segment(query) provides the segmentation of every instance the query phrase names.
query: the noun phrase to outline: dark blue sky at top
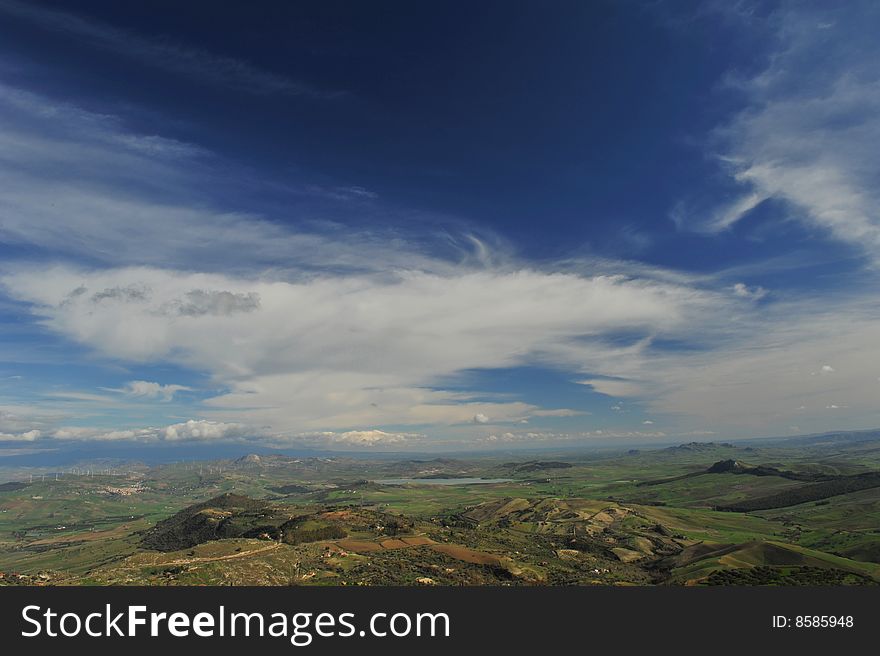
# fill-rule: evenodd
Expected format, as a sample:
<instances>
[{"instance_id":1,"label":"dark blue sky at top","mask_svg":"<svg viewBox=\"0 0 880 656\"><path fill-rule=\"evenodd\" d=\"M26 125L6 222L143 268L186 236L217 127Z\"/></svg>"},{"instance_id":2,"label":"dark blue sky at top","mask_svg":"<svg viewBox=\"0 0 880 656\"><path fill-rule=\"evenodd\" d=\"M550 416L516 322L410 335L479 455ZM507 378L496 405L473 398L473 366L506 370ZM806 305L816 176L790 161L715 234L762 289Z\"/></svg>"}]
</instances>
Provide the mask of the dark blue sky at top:
<instances>
[{"instance_id":1,"label":"dark blue sky at top","mask_svg":"<svg viewBox=\"0 0 880 656\"><path fill-rule=\"evenodd\" d=\"M714 125L742 107L736 91L721 84L725 72L751 72L763 66L767 46L717 20L675 21L689 9L606 2L379 3L168 3L66 2L46 5L131 32L220 53L301 82L310 92L300 95L237 93L162 70L9 16L0 25L5 48L39 65L26 69L30 88L89 107L124 109L127 123L135 130L197 143L271 181L309 185L362 187L379 196L382 210L364 206L351 211L306 206L306 214L288 209L304 199L238 191L225 200L232 205L266 204L274 220L328 219L352 224L429 222L458 221L505 236L523 256L537 259L589 253L639 258L647 262L700 270L777 254L782 236L789 248L804 247L796 228L778 226L758 240L744 241L734 232L708 237L678 232L668 216L676 201L696 188L707 194L728 194L730 182L707 165L703 140Z\"/></svg>"}]
</instances>

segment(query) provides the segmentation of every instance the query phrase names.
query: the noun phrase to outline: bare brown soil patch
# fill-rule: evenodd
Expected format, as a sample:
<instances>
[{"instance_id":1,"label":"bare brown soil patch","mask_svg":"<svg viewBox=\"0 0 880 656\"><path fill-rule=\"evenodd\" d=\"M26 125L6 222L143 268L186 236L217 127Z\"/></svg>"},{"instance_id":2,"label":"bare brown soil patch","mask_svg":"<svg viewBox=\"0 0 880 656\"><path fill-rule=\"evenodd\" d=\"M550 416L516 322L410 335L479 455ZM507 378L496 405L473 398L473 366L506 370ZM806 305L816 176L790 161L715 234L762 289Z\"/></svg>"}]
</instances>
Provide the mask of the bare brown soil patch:
<instances>
[{"instance_id":1,"label":"bare brown soil patch","mask_svg":"<svg viewBox=\"0 0 880 656\"><path fill-rule=\"evenodd\" d=\"M501 559L497 556L483 552L473 550L460 545L450 544L434 544L432 549L456 559L475 564L484 565L493 565L500 566L502 563Z\"/></svg>"},{"instance_id":2,"label":"bare brown soil patch","mask_svg":"<svg viewBox=\"0 0 880 656\"><path fill-rule=\"evenodd\" d=\"M348 539L338 540L337 544L345 550L357 552L373 552L382 550L382 546L378 543L365 540Z\"/></svg>"}]
</instances>

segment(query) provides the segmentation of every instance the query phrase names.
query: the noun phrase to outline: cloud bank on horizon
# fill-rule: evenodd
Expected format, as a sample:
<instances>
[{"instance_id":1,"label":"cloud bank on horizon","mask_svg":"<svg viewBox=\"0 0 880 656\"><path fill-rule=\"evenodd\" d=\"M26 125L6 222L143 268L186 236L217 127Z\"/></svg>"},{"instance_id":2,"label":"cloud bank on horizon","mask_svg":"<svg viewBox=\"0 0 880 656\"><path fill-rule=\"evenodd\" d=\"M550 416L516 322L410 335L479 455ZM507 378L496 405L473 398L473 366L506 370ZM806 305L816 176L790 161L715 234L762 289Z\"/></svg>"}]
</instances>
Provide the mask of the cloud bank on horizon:
<instances>
[{"instance_id":1,"label":"cloud bank on horizon","mask_svg":"<svg viewBox=\"0 0 880 656\"><path fill-rule=\"evenodd\" d=\"M662 4L585 7L502 23L499 38L474 41L454 20L430 38L411 34L426 9L408 8L395 26L365 28L357 16L301 16L281 5L270 18L217 15L235 37L217 42L192 15L96 14L90 6L1 0L0 11L17 34L0 49L0 440L7 445L65 442L242 442L334 448L455 449L703 436L740 437L880 426L880 308L876 295L880 247L880 74L880 9L871 3L830 6L781 3L724 3L691 13ZM282 30L304 24L312 31L291 46ZM461 44L461 61L438 47L449 39ZM532 49L524 60L511 48L528 37ZM473 24L497 25L488 9ZM688 65L676 53L705 54Z\"/></svg>"}]
</instances>

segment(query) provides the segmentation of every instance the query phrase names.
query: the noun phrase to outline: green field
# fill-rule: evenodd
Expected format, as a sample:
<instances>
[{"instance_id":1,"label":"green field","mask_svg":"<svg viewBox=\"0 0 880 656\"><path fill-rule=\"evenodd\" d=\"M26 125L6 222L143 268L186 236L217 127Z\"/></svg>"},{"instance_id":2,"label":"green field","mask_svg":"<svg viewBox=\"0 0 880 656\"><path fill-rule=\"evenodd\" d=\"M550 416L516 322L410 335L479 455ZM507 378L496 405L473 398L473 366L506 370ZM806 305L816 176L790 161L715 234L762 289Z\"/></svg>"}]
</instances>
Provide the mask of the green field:
<instances>
[{"instance_id":1,"label":"green field","mask_svg":"<svg viewBox=\"0 0 880 656\"><path fill-rule=\"evenodd\" d=\"M297 458L275 455L221 461L154 466L129 464L95 474L0 469L3 479L21 484L0 486L0 583L9 584L410 585L827 585L874 584L880 580L880 486L853 490L853 482L869 486L880 466L880 435L856 440L743 446L703 443L645 450L544 456L375 459L341 457ZM432 478L510 479L484 484L432 484ZM406 484L382 484L377 480L414 479Z\"/></svg>"}]
</instances>

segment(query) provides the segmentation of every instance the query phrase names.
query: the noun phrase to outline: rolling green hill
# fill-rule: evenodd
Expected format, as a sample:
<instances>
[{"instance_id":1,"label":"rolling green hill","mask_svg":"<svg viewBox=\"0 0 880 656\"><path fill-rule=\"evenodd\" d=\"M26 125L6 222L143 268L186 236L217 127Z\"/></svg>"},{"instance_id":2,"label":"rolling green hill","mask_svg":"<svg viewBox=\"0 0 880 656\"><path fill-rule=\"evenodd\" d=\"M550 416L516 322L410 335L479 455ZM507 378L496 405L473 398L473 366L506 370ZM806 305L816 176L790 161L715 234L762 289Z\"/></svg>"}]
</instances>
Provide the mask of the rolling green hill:
<instances>
[{"instance_id":1,"label":"rolling green hill","mask_svg":"<svg viewBox=\"0 0 880 656\"><path fill-rule=\"evenodd\" d=\"M98 476L12 470L0 492L0 584L417 585L693 585L842 585L875 583L880 565L880 443L863 438L848 444L838 436L788 447L778 442L743 446L726 443L691 443L671 448L564 454L544 458L474 457L414 459L296 458L275 455L157 466L136 465Z\"/></svg>"}]
</instances>

